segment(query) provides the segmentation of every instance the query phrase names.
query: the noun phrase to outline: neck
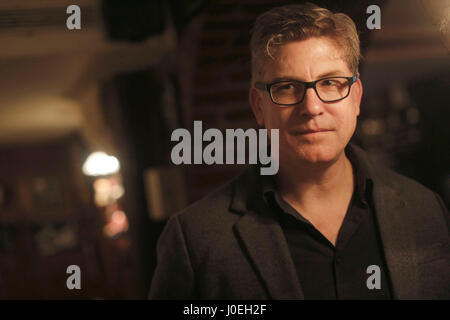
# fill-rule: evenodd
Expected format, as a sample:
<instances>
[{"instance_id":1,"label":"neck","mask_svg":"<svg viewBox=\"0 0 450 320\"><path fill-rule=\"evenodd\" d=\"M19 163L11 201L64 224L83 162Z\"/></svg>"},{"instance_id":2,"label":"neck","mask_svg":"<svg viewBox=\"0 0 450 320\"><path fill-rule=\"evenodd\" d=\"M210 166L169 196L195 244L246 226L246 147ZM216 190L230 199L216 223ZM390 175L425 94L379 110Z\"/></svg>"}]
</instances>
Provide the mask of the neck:
<instances>
[{"instance_id":1,"label":"neck","mask_svg":"<svg viewBox=\"0 0 450 320\"><path fill-rule=\"evenodd\" d=\"M278 174L276 178L276 182L281 196L290 202L295 202L301 206L316 201L324 202L324 199L333 201L333 199L339 200L343 198L347 195L353 193L354 184L353 181L353 171L352 166L344 151L338 159L332 163L310 164L297 164L294 166L281 166Z\"/></svg>"}]
</instances>

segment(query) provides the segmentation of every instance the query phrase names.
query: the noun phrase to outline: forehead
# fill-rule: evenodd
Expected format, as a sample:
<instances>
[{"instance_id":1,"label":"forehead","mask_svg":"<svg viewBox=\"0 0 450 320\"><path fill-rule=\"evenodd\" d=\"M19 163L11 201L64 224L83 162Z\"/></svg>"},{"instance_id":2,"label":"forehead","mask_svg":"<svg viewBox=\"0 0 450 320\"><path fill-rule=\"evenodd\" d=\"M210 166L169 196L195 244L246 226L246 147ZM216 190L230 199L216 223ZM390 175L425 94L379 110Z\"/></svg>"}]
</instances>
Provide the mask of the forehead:
<instances>
[{"instance_id":1,"label":"forehead","mask_svg":"<svg viewBox=\"0 0 450 320\"><path fill-rule=\"evenodd\" d=\"M274 54L274 59L267 58L264 68L265 70L264 79L270 81L274 79L286 78L307 81L315 80L319 77L334 75L339 75L350 76L350 70L344 56L344 52L333 40L323 37L318 38L311 38L306 40L290 42L277 48Z\"/></svg>"}]
</instances>

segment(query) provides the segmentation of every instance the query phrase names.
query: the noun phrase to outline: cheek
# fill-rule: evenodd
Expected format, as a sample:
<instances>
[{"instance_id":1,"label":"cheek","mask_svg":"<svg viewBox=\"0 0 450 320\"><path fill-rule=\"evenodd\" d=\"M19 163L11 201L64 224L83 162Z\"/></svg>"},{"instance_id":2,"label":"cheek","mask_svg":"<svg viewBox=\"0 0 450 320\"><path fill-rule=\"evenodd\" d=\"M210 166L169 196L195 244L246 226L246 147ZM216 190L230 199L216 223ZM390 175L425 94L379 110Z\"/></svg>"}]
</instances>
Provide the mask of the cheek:
<instances>
[{"instance_id":1,"label":"cheek","mask_svg":"<svg viewBox=\"0 0 450 320\"><path fill-rule=\"evenodd\" d=\"M346 106L350 109L346 112L339 112L339 114L335 116L336 121L336 125L339 133L342 138L349 138L349 136L353 135L354 132L356 127L357 115L357 111L354 107Z\"/></svg>"},{"instance_id":2,"label":"cheek","mask_svg":"<svg viewBox=\"0 0 450 320\"><path fill-rule=\"evenodd\" d=\"M289 118L289 111L291 111L287 108L282 108L269 104L264 106L263 111L264 115L264 122L266 129L282 129L284 128L288 118Z\"/></svg>"}]
</instances>

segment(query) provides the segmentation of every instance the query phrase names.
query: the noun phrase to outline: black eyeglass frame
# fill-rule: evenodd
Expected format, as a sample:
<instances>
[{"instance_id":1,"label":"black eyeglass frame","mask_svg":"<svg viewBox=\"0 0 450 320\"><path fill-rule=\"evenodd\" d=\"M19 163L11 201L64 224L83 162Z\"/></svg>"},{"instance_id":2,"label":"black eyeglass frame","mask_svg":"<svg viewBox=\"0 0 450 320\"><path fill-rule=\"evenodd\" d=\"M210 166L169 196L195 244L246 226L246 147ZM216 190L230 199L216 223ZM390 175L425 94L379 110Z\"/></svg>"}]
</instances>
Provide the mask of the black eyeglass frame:
<instances>
[{"instance_id":1,"label":"black eyeglass frame","mask_svg":"<svg viewBox=\"0 0 450 320\"><path fill-rule=\"evenodd\" d=\"M318 98L322 101L327 103L330 102L334 102L342 100L348 97L350 93L351 87L357 80L358 76L356 75L351 76L353 77L334 76L322 78L314 81L308 82L301 81L295 80L282 80L266 84L259 82L255 82L254 87L261 90L265 90L268 92L271 99L274 104L287 106L296 105L302 102L305 98L307 89L313 88ZM305 89L301 100L295 103L288 104L278 103L274 101L271 90L271 87L276 84L282 83L284 82L291 82L300 83L305 85ZM320 81L330 79L334 79L337 78L347 79L349 83L349 88L347 94L343 97L338 99L332 100L325 100L320 97L316 88L316 84Z\"/></svg>"}]
</instances>

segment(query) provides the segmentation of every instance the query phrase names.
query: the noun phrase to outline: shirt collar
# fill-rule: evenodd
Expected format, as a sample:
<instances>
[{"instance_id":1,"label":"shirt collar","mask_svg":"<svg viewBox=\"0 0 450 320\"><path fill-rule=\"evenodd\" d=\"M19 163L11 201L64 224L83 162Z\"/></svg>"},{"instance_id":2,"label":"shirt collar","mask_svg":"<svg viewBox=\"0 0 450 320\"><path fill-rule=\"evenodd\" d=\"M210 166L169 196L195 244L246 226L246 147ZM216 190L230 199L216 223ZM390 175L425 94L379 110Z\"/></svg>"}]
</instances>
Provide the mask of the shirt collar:
<instances>
[{"instance_id":1,"label":"shirt collar","mask_svg":"<svg viewBox=\"0 0 450 320\"><path fill-rule=\"evenodd\" d=\"M348 147L344 150L351 163L353 168L355 184L355 194L358 201L364 205L368 205L368 201L370 198L371 192L372 180L369 173L355 154L353 153L351 148Z\"/></svg>"},{"instance_id":2,"label":"shirt collar","mask_svg":"<svg viewBox=\"0 0 450 320\"><path fill-rule=\"evenodd\" d=\"M367 171L361 164L358 158L352 153L351 149L347 147L345 150L345 152L351 163L353 168L355 184L355 190L354 194L357 200L364 205L368 206L368 200L370 196L370 191L372 180L369 175ZM268 194L276 194L277 190L275 181L274 176L261 176L262 189L264 197L267 201Z\"/></svg>"}]
</instances>

